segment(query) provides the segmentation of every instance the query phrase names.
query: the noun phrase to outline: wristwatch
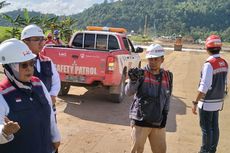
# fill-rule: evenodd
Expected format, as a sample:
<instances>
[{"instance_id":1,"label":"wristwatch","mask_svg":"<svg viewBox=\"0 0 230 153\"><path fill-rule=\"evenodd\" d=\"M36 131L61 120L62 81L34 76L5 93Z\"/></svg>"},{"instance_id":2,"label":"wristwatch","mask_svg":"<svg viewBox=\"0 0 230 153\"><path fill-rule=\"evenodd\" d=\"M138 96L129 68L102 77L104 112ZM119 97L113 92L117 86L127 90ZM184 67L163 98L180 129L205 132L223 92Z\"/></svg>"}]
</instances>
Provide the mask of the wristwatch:
<instances>
[{"instance_id":1,"label":"wristwatch","mask_svg":"<svg viewBox=\"0 0 230 153\"><path fill-rule=\"evenodd\" d=\"M196 105L199 103L196 101L192 101L193 104Z\"/></svg>"}]
</instances>

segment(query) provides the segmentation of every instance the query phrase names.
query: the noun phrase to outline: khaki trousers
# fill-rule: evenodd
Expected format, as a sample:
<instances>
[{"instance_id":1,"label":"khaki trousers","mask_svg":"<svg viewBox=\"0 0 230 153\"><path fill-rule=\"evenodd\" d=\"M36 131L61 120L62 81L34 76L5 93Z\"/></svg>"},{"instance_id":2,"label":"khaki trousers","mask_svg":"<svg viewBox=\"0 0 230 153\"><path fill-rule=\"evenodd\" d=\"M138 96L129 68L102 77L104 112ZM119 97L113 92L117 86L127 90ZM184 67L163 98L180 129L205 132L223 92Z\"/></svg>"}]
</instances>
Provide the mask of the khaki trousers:
<instances>
[{"instance_id":1,"label":"khaki trousers","mask_svg":"<svg viewBox=\"0 0 230 153\"><path fill-rule=\"evenodd\" d=\"M144 149L144 147L147 137L149 138L150 143L152 152L155 153L166 153L166 135L165 128L152 128L136 126L134 126L136 125L132 126L131 139L132 137L132 144L131 153L143 153Z\"/></svg>"}]
</instances>

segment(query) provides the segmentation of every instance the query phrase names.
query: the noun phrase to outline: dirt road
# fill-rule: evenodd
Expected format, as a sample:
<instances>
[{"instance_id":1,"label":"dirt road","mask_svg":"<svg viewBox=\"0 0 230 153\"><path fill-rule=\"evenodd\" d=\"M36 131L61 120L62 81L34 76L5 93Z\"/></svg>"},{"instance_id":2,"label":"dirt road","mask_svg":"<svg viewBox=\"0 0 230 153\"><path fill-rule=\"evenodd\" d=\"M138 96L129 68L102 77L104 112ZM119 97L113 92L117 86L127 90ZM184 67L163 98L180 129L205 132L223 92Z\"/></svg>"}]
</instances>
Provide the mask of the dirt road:
<instances>
[{"instance_id":1,"label":"dirt road","mask_svg":"<svg viewBox=\"0 0 230 153\"><path fill-rule=\"evenodd\" d=\"M102 90L87 91L85 88L73 87L72 86L68 96L60 97L59 96L57 110L58 108L58 124L61 131L62 139L62 143L58 153L128 153L130 149L130 131L128 115L128 109L133 97L126 97L124 102L120 104L113 103L108 100L109 95L104 95ZM168 52L165 58L164 67L171 70L174 74L174 87L173 94L167 127L167 153L197 153L201 142L201 133L198 122L198 116L193 115L191 112L191 101L195 99L201 69L203 62L209 56L205 53L193 52ZM220 114L220 132L221 130L220 140L218 148L218 153L228 153L230 149L230 132L229 128L230 124L230 98L227 96L224 109ZM148 140L145 149L144 153L151 153ZM230 53L226 53L221 54L230 62Z\"/></svg>"},{"instance_id":2,"label":"dirt road","mask_svg":"<svg viewBox=\"0 0 230 153\"><path fill-rule=\"evenodd\" d=\"M125 153L129 152L130 146L130 131L128 115L128 109L133 97L127 97L124 102L120 104L112 103L108 100L108 95L104 96L103 91L94 91L88 92L83 88L72 87L68 96L60 98L58 106L58 120L62 135L63 140L60 149L60 153ZM206 53L192 52L169 52L165 59L164 67L171 70L174 74L174 88L170 111L167 126L167 137L168 153L196 153L199 149L201 138L201 134L198 122L198 116L193 115L191 112L191 102L195 97L201 68L204 60L208 57ZM218 153L227 153L230 149L230 145L229 141L230 135L229 124L230 126L230 120L228 117L230 114L230 103L229 97L226 98L225 109L220 114L220 127L221 131L220 142L218 149ZM151 153L148 141L144 153ZM230 53L223 53L223 56L230 61Z\"/></svg>"}]
</instances>

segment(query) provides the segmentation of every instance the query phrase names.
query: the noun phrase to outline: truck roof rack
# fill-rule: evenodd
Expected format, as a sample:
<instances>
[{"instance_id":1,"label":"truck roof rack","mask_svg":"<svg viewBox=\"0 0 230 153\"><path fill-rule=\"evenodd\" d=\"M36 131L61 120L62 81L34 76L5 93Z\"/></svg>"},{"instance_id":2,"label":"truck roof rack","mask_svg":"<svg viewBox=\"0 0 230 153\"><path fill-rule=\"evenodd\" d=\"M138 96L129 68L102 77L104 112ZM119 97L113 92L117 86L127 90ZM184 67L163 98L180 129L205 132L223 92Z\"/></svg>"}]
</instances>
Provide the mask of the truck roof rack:
<instances>
[{"instance_id":1,"label":"truck roof rack","mask_svg":"<svg viewBox=\"0 0 230 153\"><path fill-rule=\"evenodd\" d=\"M93 26L88 26L85 28L89 31L105 31L112 32L123 33L127 33L127 30L125 28L121 28L107 27Z\"/></svg>"}]
</instances>

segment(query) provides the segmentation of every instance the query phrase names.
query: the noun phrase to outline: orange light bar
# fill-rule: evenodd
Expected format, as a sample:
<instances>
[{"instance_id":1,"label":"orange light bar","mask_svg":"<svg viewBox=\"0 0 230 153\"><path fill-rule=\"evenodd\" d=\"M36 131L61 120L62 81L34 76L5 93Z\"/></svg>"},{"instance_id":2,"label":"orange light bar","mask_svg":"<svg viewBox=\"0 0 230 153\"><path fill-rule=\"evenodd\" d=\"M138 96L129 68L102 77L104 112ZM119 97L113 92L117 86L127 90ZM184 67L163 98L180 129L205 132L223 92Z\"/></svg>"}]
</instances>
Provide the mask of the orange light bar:
<instances>
[{"instance_id":1,"label":"orange light bar","mask_svg":"<svg viewBox=\"0 0 230 153\"><path fill-rule=\"evenodd\" d=\"M114 32L121 33L125 33L128 31L124 28L120 28L106 27L92 26L87 26L86 29L90 31L105 31Z\"/></svg>"}]
</instances>

